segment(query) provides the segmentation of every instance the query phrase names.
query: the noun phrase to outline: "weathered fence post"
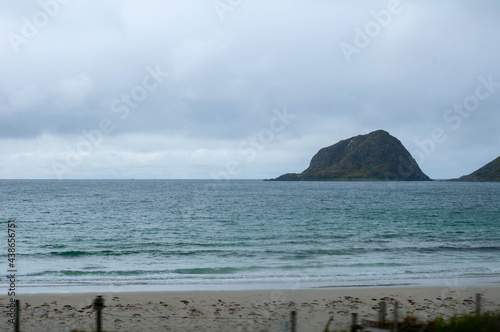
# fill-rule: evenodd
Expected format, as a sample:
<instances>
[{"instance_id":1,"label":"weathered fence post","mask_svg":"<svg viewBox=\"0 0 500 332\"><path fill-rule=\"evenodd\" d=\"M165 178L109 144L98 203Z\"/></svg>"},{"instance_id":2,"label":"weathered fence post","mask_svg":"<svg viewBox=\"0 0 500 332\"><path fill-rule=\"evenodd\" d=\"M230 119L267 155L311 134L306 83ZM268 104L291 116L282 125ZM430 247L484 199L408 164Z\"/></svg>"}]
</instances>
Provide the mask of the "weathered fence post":
<instances>
[{"instance_id":1,"label":"weathered fence post","mask_svg":"<svg viewBox=\"0 0 500 332\"><path fill-rule=\"evenodd\" d=\"M380 324L384 323L386 315L386 302L383 301L379 303L380 307L378 319L379 324Z\"/></svg>"},{"instance_id":2,"label":"weathered fence post","mask_svg":"<svg viewBox=\"0 0 500 332\"><path fill-rule=\"evenodd\" d=\"M334 316L331 316L328 321L323 332L329 332L329 327L334 318L332 317Z\"/></svg>"},{"instance_id":3,"label":"weathered fence post","mask_svg":"<svg viewBox=\"0 0 500 332\"><path fill-rule=\"evenodd\" d=\"M356 313L352 313L352 321L351 330L352 332L356 332L358 328L358 314Z\"/></svg>"},{"instance_id":4,"label":"weathered fence post","mask_svg":"<svg viewBox=\"0 0 500 332\"><path fill-rule=\"evenodd\" d=\"M19 332L20 330L20 300L15 300L15 323L14 330L15 332Z\"/></svg>"},{"instance_id":5,"label":"weathered fence post","mask_svg":"<svg viewBox=\"0 0 500 332\"><path fill-rule=\"evenodd\" d=\"M476 313L477 315L481 315L481 304L482 298L481 300L481 295L480 293L476 293L476 299L475 303L476 307Z\"/></svg>"},{"instance_id":6,"label":"weathered fence post","mask_svg":"<svg viewBox=\"0 0 500 332\"><path fill-rule=\"evenodd\" d=\"M102 332L102 311L104 304L104 299L101 297L103 296L97 296L97 297L94 301L93 306L94 304L94 309L96 312L96 331L98 332Z\"/></svg>"},{"instance_id":7,"label":"weathered fence post","mask_svg":"<svg viewBox=\"0 0 500 332\"><path fill-rule=\"evenodd\" d=\"M290 331L292 332L296 332L296 311L291 311L290 321L291 319L290 326Z\"/></svg>"},{"instance_id":8,"label":"weathered fence post","mask_svg":"<svg viewBox=\"0 0 500 332\"><path fill-rule=\"evenodd\" d=\"M395 301L394 306L394 316L393 331L397 332L398 330L398 301Z\"/></svg>"}]
</instances>

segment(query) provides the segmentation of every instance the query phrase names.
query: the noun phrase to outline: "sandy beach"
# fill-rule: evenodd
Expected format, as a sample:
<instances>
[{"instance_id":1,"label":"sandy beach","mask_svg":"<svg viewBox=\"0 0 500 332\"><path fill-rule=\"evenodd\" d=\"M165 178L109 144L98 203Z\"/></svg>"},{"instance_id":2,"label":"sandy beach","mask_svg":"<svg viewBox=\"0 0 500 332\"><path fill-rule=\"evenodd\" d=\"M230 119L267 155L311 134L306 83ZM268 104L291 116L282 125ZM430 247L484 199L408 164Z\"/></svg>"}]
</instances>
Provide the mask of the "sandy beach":
<instances>
[{"instance_id":1,"label":"sandy beach","mask_svg":"<svg viewBox=\"0 0 500 332\"><path fill-rule=\"evenodd\" d=\"M475 311L475 293L482 293L482 311L498 310L500 306L500 286L450 286L448 287L391 287L335 288L285 290L200 291L138 292L108 293L100 293L106 302L103 311L103 327L105 331L284 331L289 321L290 311L297 311L297 331L323 331L330 317L334 317L329 328L339 330L348 328L352 313L358 313L360 318L376 320L379 301L387 301L388 318L392 317L394 302L399 301L399 313L413 315L425 320L437 317L449 317L456 314L468 313ZM92 305L97 293L81 293L79 294L28 294L17 297L21 302L21 330L43 332L68 332L72 330L91 331L95 326L95 314ZM7 331L12 328L6 320L8 298L3 295L0 299L3 313L0 330Z\"/></svg>"}]
</instances>

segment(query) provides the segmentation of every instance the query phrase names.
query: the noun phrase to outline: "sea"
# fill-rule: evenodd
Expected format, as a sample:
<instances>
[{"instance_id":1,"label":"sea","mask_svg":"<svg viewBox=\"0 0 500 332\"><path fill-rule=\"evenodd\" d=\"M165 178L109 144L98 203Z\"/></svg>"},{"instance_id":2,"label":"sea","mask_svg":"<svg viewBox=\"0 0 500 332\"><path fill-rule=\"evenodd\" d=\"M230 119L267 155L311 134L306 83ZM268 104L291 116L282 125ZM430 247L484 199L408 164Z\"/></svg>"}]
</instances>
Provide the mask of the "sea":
<instances>
[{"instance_id":1,"label":"sea","mask_svg":"<svg viewBox=\"0 0 500 332\"><path fill-rule=\"evenodd\" d=\"M440 285L454 287L500 283L500 183L422 182L269 182L257 180L0 180L0 287L7 292L10 282L8 277L15 271L16 293L170 290L204 290L383 286L410 285ZM15 260L8 261L9 219L15 219Z\"/></svg>"}]
</instances>

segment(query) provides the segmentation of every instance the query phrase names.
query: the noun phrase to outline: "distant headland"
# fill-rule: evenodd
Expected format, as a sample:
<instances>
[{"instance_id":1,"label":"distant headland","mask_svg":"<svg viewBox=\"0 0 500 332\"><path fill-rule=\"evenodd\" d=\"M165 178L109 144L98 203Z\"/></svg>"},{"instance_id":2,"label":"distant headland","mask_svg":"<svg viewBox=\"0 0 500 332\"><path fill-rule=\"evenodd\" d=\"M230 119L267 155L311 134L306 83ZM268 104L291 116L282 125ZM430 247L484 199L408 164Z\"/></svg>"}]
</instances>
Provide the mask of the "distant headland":
<instances>
[{"instance_id":1,"label":"distant headland","mask_svg":"<svg viewBox=\"0 0 500 332\"><path fill-rule=\"evenodd\" d=\"M323 148L313 157L308 168L301 173L289 173L267 181L431 181L429 177L423 173L415 160L398 139L383 130L378 130L368 134L356 136L341 141L331 146Z\"/></svg>"},{"instance_id":2,"label":"distant headland","mask_svg":"<svg viewBox=\"0 0 500 332\"><path fill-rule=\"evenodd\" d=\"M457 179L453 179L452 181L470 182L500 182L500 156L489 163L470 174L469 175L465 175Z\"/></svg>"}]
</instances>

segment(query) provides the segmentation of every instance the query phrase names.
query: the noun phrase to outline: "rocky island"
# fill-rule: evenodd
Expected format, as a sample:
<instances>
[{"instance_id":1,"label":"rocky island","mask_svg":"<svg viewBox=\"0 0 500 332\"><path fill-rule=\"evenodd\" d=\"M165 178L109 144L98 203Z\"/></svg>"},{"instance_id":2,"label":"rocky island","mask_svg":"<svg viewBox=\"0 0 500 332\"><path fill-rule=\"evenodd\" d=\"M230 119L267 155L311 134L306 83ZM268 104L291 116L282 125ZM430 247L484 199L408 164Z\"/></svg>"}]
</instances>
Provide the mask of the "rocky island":
<instances>
[{"instance_id":1,"label":"rocky island","mask_svg":"<svg viewBox=\"0 0 500 332\"><path fill-rule=\"evenodd\" d=\"M470 174L461 177L452 181L473 182L500 182L500 156L489 163Z\"/></svg>"},{"instance_id":2,"label":"rocky island","mask_svg":"<svg viewBox=\"0 0 500 332\"><path fill-rule=\"evenodd\" d=\"M414 159L398 139L383 130L378 130L368 134L356 136L339 142L331 146L323 148L313 157L308 168L301 173L289 173L268 181L360 181L364 180L377 181L427 181L432 180L423 173Z\"/></svg>"}]
</instances>

